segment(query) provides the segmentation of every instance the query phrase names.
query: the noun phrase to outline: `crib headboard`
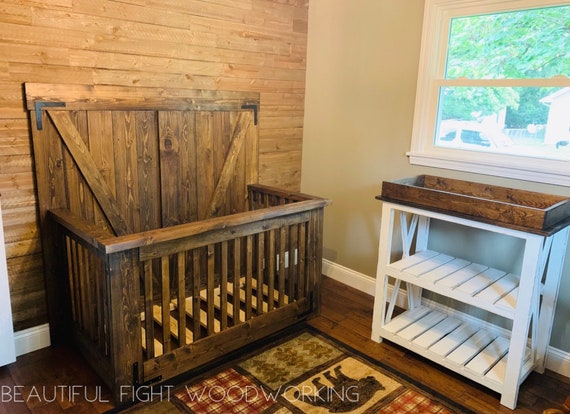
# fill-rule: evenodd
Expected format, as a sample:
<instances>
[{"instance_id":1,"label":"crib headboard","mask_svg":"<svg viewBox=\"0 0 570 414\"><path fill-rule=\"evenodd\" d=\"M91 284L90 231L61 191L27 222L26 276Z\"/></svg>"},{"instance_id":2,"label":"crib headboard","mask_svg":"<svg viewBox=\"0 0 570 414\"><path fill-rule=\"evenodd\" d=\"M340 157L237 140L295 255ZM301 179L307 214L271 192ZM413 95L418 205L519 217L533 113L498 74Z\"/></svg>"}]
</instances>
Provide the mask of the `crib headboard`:
<instances>
[{"instance_id":1,"label":"crib headboard","mask_svg":"<svg viewBox=\"0 0 570 414\"><path fill-rule=\"evenodd\" d=\"M40 219L43 223L47 210L65 208L88 221L121 235L205 219L244 210L247 202L247 184L258 183L258 152L257 111L259 107L259 94L251 92L216 91L82 85L27 83L25 87L27 105L32 126L35 168L39 200Z\"/></svg>"}]
</instances>

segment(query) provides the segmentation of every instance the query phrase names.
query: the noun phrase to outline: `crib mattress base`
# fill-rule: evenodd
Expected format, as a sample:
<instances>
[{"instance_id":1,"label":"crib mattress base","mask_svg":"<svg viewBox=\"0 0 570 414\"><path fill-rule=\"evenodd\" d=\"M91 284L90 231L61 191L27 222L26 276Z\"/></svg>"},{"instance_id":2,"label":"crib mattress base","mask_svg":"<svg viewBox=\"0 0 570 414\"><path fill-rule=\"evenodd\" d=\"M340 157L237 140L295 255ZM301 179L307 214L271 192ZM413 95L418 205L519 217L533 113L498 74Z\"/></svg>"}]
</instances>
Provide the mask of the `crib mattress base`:
<instances>
[{"instance_id":1,"label":"crib mattress base","mask_svg":"<svg viewBox=\"0 0 570 414\"><path fill-rule=\"evenodd\" d=\"M159 333L158 338L154 336L154 344L151 348L153 356L148 355L149 351L147 344L147 333L144 323L146 319L145 312L141 312L141 342L143 350L149 357L158 357L164 354L163 342L159 338L168 333L176 341L179 346L193 344L195 335L193 331L187 327L185 329L185 344L180 344L178 299L172 299L169 305L170 318L166 327L163 321L163 307L159 304L154 304L152 308L154 327ZM218 317L223 314L230 315L231 322L234 326L246 322L246 314L244 309L247 301L247 296L245 288L247 278L243 277L240 280L240 287L238 294L240 306L236 313L234 309L234 283L228 282L226 287L227 297L225 303L225 313L222 308L222 291L221 287L214 288L214 314L212 331L215 335L221 332L222 320ZM251 301L251 307L256 316L267 313L275 308L280 302L279 292L271 288L266 284L262 284L261 295L262 300L258 304L258 288L256 279L251 279L253 291ZM193 325L193 296L185 298L186 327ZM201 307L198 318L203 329L208 331L208 312ZM203 288L200 292L200 302L207 305L208 297L208 290ZM284 294L281 302L285 305L289 304L289 296ZM273 290L272 300L268 299L270 290Z\"/></svg>"}]
</instances>

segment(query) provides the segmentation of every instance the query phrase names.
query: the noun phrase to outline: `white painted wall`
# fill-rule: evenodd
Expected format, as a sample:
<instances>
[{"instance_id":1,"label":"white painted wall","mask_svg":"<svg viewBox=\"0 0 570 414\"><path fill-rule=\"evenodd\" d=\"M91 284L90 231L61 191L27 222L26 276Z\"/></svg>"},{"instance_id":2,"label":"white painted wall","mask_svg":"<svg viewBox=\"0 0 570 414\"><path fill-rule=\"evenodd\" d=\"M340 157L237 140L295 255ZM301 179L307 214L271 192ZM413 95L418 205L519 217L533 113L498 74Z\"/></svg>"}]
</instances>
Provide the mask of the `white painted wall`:
<instances>
[{"instance_id":1,"label":"white painted wall","mask_svg":"<svg viewBox=\"0 0 570 414\"><path fill-rule=\"evenodd\" d=\"M15 361L16 359L14 337L10 297L5 249L5 245L1 206L0 207L0 366L6 365Z\"/></svg>"},{"instance_id":2,"label":"white painted wall","mask_svg":"<svg viewBox=\"0 0 570 414\"><path fill-rule=\"evenodd\" d=\"M376 270L381 203L373 197L380 194L382 181L427 174L560 195L570 197L570 185L556 186L412 165L405 156L410 147L421 40L424 0L309 0L309 13L306 88L301 191L332 199L332 205L326 208L324 223L324 259L340 268L374 277ZM570 247L569 243L555 316L551 345L570 355ZM506 248L502 240L492 241L486 238L471 250L513 263L511 258L494 254ZM483 240L478 234L469 234L464 237ZM448 236L442 232L439 241L444 243Z\"/></svg>"}]
</instances>

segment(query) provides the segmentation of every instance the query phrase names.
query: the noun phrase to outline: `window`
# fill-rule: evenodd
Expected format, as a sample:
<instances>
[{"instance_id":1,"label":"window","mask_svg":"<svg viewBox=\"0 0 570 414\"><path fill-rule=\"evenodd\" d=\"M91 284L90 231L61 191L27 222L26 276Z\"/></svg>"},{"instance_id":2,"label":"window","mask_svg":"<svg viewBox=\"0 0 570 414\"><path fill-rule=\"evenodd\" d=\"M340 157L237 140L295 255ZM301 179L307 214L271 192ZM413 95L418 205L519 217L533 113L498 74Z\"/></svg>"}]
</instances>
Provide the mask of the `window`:
<instances>
[{"instance_id":1,"label":"window","mask_svg":"<svg viewBox=\"0 0 570 414\"><path fill-rule=\"evenodd\" d=\"M411 149L408 154L412 164L460 170L570 186L570 2L557 0L426 0L422 44Z\"/></svg>"}]
</instances>

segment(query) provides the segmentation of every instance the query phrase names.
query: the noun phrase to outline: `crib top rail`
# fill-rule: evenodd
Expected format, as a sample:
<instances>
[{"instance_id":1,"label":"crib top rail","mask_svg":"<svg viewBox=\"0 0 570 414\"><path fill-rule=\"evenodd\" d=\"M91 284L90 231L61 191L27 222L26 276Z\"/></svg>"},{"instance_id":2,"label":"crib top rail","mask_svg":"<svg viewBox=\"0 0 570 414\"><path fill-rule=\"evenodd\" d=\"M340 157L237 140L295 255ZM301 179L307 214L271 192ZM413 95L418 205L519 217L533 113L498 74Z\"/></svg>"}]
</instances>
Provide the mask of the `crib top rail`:
<instances>
[{"instance_id":1,"label":"crib top rail","mask_svg":"<svg viewBox=\"0 0 570 414\"><path fill-rule=\"evenodd\" d=\"M111 254L136 248L147 247L161 243L174 242L181 239L210 233L223 231L231 235L239 227L254 222L259 222L293 215L325 207L330 204L330 200L296 192L290 192L262 185L251 185L251 190L268 195L290 200L277 209L273 209L269 206L255 210L183 224L160 229L146 231L123 236L114 236L112 232L98 227L83 220L75 214L65 209L55 209L48 212L50 218L80 238L83 243L92 247L101 255Z\"/></svg>"}]
</instances>

